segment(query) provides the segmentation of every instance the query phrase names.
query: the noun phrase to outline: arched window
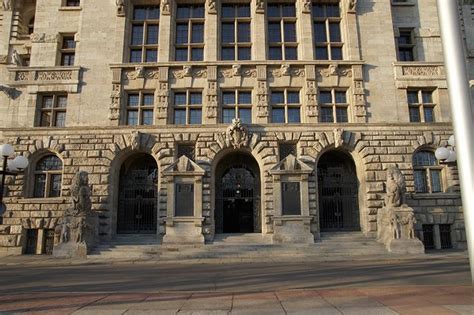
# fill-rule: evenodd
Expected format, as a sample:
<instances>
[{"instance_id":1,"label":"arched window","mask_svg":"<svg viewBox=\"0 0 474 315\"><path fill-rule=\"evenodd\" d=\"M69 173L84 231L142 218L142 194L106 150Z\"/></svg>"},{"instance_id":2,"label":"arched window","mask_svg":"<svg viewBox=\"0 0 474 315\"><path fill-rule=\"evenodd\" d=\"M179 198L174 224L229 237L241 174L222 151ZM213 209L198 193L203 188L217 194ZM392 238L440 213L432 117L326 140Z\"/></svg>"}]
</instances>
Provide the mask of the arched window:
<instances>
[{"instance_id":1,"label":"arched window","mask_svg":"<svg viewBox=\"0 0 474 315\"><path fill-rule=\"evenodd\" d=\"M442 173L441 175L442 168L439 164L433 152L429 151L420 151L414 154L413 159L414 176L415 190L418 193L435 193L443 191L442 182Z\"/></svg>"},{"instance_id":2,"label":"arched window","mask_svg":"<svg viewBox=\"0 0 474 315\"><path fill-rule=\"evenodd\" d=\"M59 197L61 194L62 172L63 166L62 162L57 156L53 155L49 155L39 160L34 171L34 181L33 196L36 198Z\"/></svg>"}]
</instances>

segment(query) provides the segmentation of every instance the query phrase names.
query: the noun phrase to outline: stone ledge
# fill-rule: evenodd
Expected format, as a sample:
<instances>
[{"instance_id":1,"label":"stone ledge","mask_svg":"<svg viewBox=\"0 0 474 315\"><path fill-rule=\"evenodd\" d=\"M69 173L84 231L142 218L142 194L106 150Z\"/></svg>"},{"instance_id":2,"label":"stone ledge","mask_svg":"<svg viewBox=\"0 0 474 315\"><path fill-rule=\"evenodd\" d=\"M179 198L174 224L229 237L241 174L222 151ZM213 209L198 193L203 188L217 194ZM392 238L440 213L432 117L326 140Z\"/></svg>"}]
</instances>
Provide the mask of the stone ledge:
<instances>
[{"instance_id":1,"label":"stone ledge","mask_svg":"<svg viewBox=\"0 0 474 315\"><path fill-rule=\"evenodd\" d=\"M17 202L21 204L36 204L34 203L43 204L64 204L66 200L65 198L61 197L59 198L22 198L16 199L16 203Z\"/></svg>"},{"instance_id":2,"label":"stone ledge","mask_svg":"<svg viewBox=\"0 0 474 315\"><path fill-rule=\"evenodd\" d=\"M414 193L407 195L407 199L419 200L422 199L460 199L461 197L462 196L458 193L443 193L427 194L429 193L417 194Z\"/></svg>"}]
</instances>

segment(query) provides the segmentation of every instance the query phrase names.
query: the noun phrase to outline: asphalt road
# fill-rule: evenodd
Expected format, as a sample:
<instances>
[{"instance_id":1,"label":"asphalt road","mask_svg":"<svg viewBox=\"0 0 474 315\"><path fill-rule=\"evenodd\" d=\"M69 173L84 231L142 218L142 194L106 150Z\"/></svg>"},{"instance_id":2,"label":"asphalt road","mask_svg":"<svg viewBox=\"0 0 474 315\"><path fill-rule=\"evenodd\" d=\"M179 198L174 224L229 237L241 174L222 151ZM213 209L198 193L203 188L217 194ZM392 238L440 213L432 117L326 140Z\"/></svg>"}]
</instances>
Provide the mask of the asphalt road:
<instances>
[{"instance_id":1,"label":"asphalt road","mask_svg":"<svg viewBox=\"0 0 474 315\"><path fill-rule=\"evenodd\" d=\"M111 292L118 293L178 291L195 292L229 292L268 291L294 289L362 288L380 286L432 285L469 285L470 281L468 260L463 258L450 258L446 259L409 260L399 261L367 261L300 263L269 263L207 264L172 264L166 263L142 264L58 265L4 265L0 267L0 295L9 293L46 292Z\"/></svg>"}]
</instances>

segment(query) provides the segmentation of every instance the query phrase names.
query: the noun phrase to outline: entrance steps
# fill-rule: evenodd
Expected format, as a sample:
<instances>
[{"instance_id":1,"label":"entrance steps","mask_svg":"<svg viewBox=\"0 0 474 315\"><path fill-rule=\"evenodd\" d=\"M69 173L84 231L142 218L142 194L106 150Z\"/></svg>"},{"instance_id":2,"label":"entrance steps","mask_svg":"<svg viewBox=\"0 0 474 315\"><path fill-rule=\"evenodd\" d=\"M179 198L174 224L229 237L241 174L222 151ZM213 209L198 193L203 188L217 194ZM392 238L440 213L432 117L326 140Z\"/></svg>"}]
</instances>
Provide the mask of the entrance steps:
<instances>
[{"instance_id":1,"label":"entrance steps","mask_svg":"<svg viewBox=\"0 0 474 315\"><path fill-rule=\"evenodd\" d=\"M94 259L107 259L118 260L122 259L127 260L137 260L158 259L160 255L160 249L161 239L156 235L116 235L112 240L108 241L102 242L92 250L92 252L86 257Z\"/></svg>"},{"instance_id":2,"label":"entrance steps","mask_svg":"<svg viewBox=\"0 0 474 315\"><path fill-rule=\"evenodd\" d=\"M188 261L204 260L253 261L315 261L379 259L390 259L397 258L386 251L384 245L379 243L374 239L365 237L361 232L334 232L334 233L321 233L321 240L313 244L272 244L271 235L264 235L256 233L242 234L217 234L212 243L201 245L161 245L161 238L155 235L117 235L111 241L103 242L92 251L88 258L100 259L123 260Z\"/></svg>"}]
</instances>

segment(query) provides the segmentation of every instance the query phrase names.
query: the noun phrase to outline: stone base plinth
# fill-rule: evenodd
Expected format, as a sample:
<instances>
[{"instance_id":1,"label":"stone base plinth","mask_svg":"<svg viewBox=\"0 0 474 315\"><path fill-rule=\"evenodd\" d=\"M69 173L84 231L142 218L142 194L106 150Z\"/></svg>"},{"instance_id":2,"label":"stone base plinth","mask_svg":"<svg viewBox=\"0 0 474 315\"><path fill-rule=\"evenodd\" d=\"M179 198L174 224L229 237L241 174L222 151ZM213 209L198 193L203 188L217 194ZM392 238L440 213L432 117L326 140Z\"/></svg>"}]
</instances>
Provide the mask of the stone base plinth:
<instances>
[{"instance_id":1,"label":"stone base plinth","mask_svg":"<svg viewBox=\"0 0 474 315\"><path fill-rule=\"evenodd\" d=\"M87 245L85 242L77 243L71 242L67 242L69 243L61 243L54 247L53 251L53 255L54 257L65 258L87 258Z\"/></svg>"},{"instance_id":2,"label":"stone base plinth","mask_svg":"<svg viewBox=\"0 0 474 315\"><path fill-rule=\"evenodd\" d=\"M182 217L178 218L166 218L166 233L163 238L163 244L204 244L205 240L202 231L202 223L205 218L199 217Z\"/></svg>"},{"instance_id":3,"label":"stone base plinth","mask_svg":"<svg viewBox=\"0 0 474 315\"><path fill-rule=\"evenodd\" d=\"M274 224L273 243L289 243L310 244L314 243L314 235L311 233L310 226L313 217L305 216L280 216L278 217L274 217Z\"/></svg>"},{"instance_id":4,"label":"stone base plinth","mask_svg":"<svg viewBox=\"0 0 474 315\"><path fill-rule=\"evenodd\" d=\"M22 255L23 252L23 248L21 247L0 247L0 257L11 256L17 256Z\"/></svg>"},{"instance_id":5,"label":"stone base plinth","mask_svg":"<svg viewBox=\"0 0 474 315\"><path fill-rule=\"evenodd\" d=\"M389 252L395 254L424 254L424 246L422 242L418 239L393 239L386 244L386 247Z\"/></svg>"}]
</instances>

